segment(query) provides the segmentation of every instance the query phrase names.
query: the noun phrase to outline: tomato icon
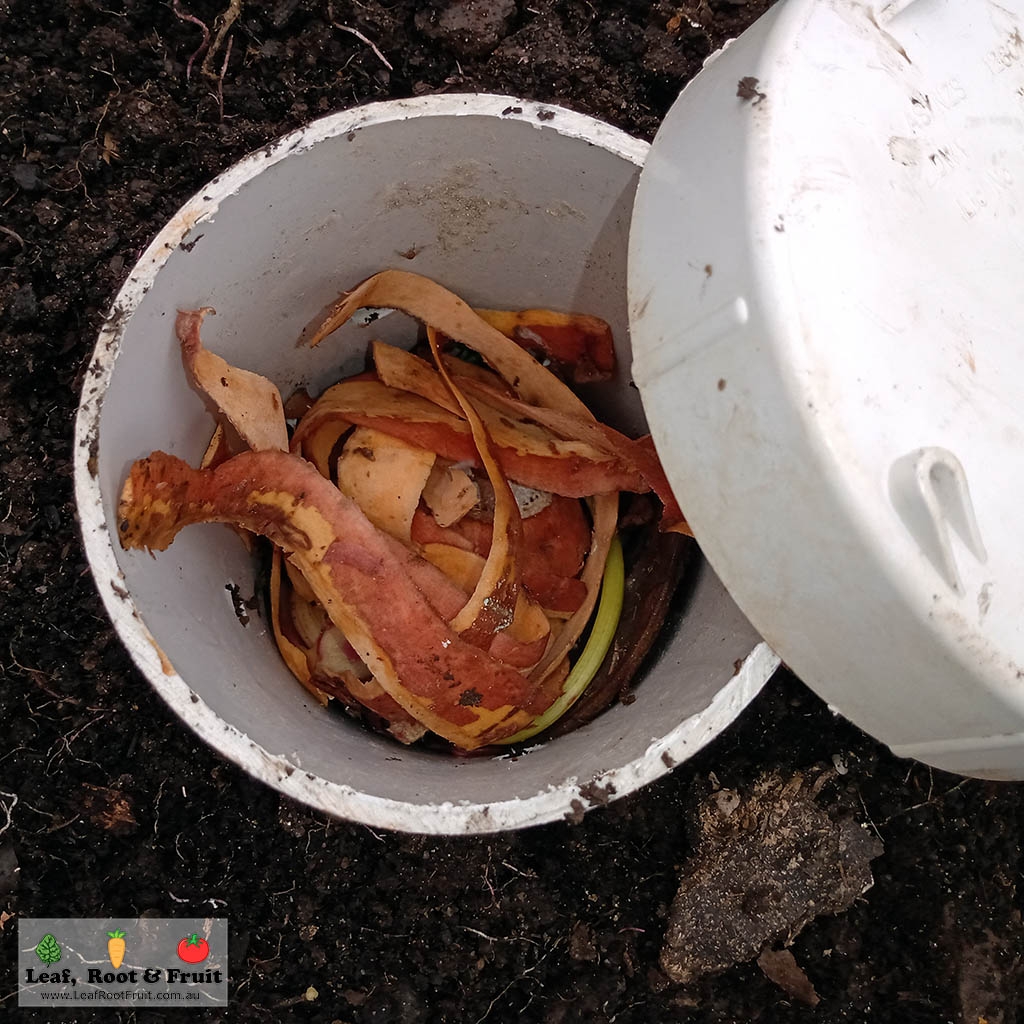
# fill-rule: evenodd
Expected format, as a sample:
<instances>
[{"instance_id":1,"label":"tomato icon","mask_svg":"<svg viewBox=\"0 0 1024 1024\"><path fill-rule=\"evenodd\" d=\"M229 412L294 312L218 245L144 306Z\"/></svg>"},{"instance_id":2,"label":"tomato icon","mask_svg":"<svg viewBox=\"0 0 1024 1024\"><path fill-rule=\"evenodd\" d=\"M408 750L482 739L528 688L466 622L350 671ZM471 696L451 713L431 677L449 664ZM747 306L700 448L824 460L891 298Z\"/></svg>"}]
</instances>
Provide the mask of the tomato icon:
<instances>
[{"instance_id":1,"label":"tomato icon","mask_svg":"<svg viewBox=\"0 0 1024 1024\"><path fill-rule=\"evenodd\" d=\"M210 952L208 942L204 939L199 937L195 932L180 941L177 947L177 957L186 964L199 964L207 958Z\"/></svg>"}]
</instances>

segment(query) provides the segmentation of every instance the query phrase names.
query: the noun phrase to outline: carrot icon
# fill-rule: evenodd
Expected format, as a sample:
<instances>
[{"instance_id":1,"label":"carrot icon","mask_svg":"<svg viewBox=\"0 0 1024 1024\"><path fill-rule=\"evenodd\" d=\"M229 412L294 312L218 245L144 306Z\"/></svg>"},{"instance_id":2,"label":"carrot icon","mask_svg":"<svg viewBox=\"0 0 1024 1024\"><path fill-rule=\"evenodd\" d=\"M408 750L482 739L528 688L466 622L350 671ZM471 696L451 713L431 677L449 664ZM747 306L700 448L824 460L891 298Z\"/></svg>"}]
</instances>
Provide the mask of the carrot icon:
<instances>
[{"instance_id":1,"label":"carrot icon","mask_svg":"<svg viewBox=\"0 0 1024 1024\"><path fill-rule=\"evenodd\" d=\"M109 961L115 970L119 968L123 962L126 946L123 930L116 930L107 933L108 937L107 945Z\"/></svg>"}]
</instances>

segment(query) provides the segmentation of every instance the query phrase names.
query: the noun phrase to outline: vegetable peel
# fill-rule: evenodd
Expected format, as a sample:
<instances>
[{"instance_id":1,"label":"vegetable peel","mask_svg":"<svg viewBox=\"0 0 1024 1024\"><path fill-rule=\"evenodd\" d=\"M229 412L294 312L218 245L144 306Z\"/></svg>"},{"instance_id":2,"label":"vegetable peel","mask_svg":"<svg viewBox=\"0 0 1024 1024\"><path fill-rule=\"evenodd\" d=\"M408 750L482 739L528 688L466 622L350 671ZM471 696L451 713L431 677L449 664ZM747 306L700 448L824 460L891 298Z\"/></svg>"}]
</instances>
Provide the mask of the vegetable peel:
<instances>
[{"instance_id":1,"label":"vegetable peel","mask_svg":"<svg viewBox=\"0 0 1024 1024\"><path fill-rule=\"evenodd\" d=\"M612 332L607 322L591 315L560 313L545 309L533 309L509 311L475 308L477 315L562 377L579 384L610 380L614 374L616 363Z\"/></svg>"},{"instance_id":2,"label":"vegetable peel","mask_svg":"<svg viewBox=\"0 0 1024 1024\"><path fill-rule=\"evenodd\" d=\"M408 744L428 730L466 750L529 736L547 727L577 700L603 659L622 558L616 535L620 492L656 493L664 505L661 530L689 532L648 436L635 441L599 422L566 383L612 379L616 358L610 328L600 318L542 310L473 310L455 294L421 275L385 270L344 294L311 338L316 345L362 308L399 309L423 322L432 361L379 341L372 344L374 367L328 388L316 401L297 394L288 414L298 421L290 441L280 392L267 378L232 366L203 346L199 332L209 308L180 312L175 326L188 379L217 410L217 429L198 470L160 451L132 465L121 496L119 531L123 547L162 550L189 523L225 522L243 536L265 535L274 545L270 577L271 620L278 647L293 676L322 704L332 699ZM568 657L593 618L594 626L575 666ZM250 450L233 456L239 441Z\"/></svg>"},{"instance_id":3,"label":"vegetable peel","mask_svg":"<svg viewBox=\"0 0 1024 1024\"><path fill-rule=\"evenodd\" d=\"M519 551L522 545L523 525L518 505L494 453L492 441L485 425L474 407L458 388L442 362L436 335L432 328L428 327L427 337L442 379L461 409L470 428L474 444L494 493L494 507L491 542L478 582L465 606L451 623L452 627L468 637L477 638L494 634L511 626L519 594Z\"/></svg>"},{"instance_id":4,"label":"vegetable peel","mask_svg":"<svg viewBox=\"0 0 1024 1024\"><path fill-rule=\"evenodd\" d=\"M467 643L443 621L397 562L393 551L356 505L317 473L315 468L293 455L275 452L242 453L213 470L195 470L177 458L158 452L133 464L119 504L120 537L125 548L165 549L182 527L199 522L231 522L269 538L291 556L333 622L341 630L380 683L416 720L467 750L513 733L543 709L534 706L538 684ZM459 704L457 689L470 678L482 696L479 706Z\"/></svg>"},{"instance_id":5,"label":"vegetable peel","mask_svg":"<svg viewBox=\"0 0 1024 1024\"><path fill-rule=\"evenodd\" d=\"M206 316L215 312L211 306L195 310L179 312L176 319L176 333L181 346L183 364L190 382L203 394L208 397L251 450L288 450L288 437L282 399L276 386L266 378L256 373L233 366L221 357L205 348L200 340L200 329Z\"/></svg>"},{"instance_id":6,"label":"vegetable peel","mask_svg":"<svg viewBox=\"0 0 1024 1024\"><path fill-rule=\"evenodd\" d=\"M345 381L326 390L299 425L292 439L292 448L314 462L325 476L330 474L327 459L341 435L353 424L372 428L429 451L453 463L482 467L472 432L466 420L413 393L393 389L378 381ZM648 490L641 475L586 443L562 440L540 426L515 421L483 403L477 408L493 442L495 456L506 478L530 487L576 498L622 490L637 491Z\"/></svg>"},{"instance_id":7,"label":"vegetable peel","mask_svg":"<svg viewBox=\"0 0 1024 1024\"><path fill-rule=\"evenodd\" d=\"M527 727L499 742L514 743L523 741L547 729L562 717L580 698L604 661L613 641L622 610L625 578L621 544L616 536L610 547L602 581L600 600L591 631L584 649L568 674L558 698Z\"/></svg>"}]
</instances>

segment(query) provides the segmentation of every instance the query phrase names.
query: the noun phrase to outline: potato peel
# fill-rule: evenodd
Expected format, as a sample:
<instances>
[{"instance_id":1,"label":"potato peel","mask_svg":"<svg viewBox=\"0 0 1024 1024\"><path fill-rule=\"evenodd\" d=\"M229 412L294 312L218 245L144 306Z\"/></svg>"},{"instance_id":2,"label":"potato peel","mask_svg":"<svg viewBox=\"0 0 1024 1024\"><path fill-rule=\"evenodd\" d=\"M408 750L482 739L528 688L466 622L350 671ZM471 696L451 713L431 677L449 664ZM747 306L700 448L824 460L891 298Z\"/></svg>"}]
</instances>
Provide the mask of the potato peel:
<instances>
[{"instance_id":1,"label":"potato peel","mask_svg":"<svg viewBox=\"0 0 1024 1024\"><path fill-rule=\"evenodd\" d=\"M494 492L494 506L491 543L479 580L468 602L451 624L458 632L475 639L502 631L513 623L519 591L519 553L522 545L523 525L518 503L498 462L489 433L477 411L456 385L442 361L436 333L433 328L427 327L427 338L442 380L459 405L472 433L473 441Z\"/></svg>"},{"instance_id":2,"label":"potato peel","mask_svg":"<svg viewBox=\"0 0 1024 1024\"><path fill-rule=\"evenodd\" d=\"M201 522L230 522L267 537L291 556L324 608L383 687L419 722L465 749L474 749L517 731L543 709L535 704L540 685L463 640L434 610L364 513L303 460L283 452L241 453L214 470L195 470L177 458L158 451L132 465L119 505L120 536L123 547L164 550L184 526Z\"/></svg>"},{"instance_id":3,"label":"potato peel","mask_svg":"<svg viewBox=\"0 0 1024 1024\"><path fill-rule=\"evenodd\" d=\"M291 446L322 468L321 460L351 424L372 428L432 452L449 461L482 466L468 421L413 393L392 389L379 381L344 381L326 390L297 428ZM494 444L494 453L506 478L537 489L576 498L622 490L643 492L648 489L639 473L583 442L561 440L543 427L516 421L483 404L477 408Z\"/></svg>"},{"instance_id":4,"label":"potato peel","mask_svg":"<svg viewBox=\"0 0 1024 1024\"><path fill-rule=\"evenodd\" d=\"M316 699L320 704L326 706L329 699L328 695L313 683L306 653L288 637L282 626L281 615L282 597L290 594L282 578L282 552L275 546L272 557L270 585L270 605L272 626L278 648L285 663L295 677Z\"/></svg>"},{"instance_id":5,"label":"potato peel","mask_svg":"<svg viewBox=\"0 0 1024 1024\"><path fill-rule=\"evenodd\" d=\"M453 375L459 386L479 409L483 406L544 427L559 441L586 444L597 458L604 457L623 467L634 478L622 481L620 489L638 493L652 489L664 505L661 530L691 534L652 445L644 439L634 440L595 420L592 416L584 417L564 410L527 403L479 376L461 376L456 368ZM438 373L427 363L414 354L381 342L375 342L373 348L374 358L380 380L390 387L416 394L457 413Z\"/></svg>"},{"instance_id":6,"label":"potato peel","mask_svg":"<svg viewBox=\"0 0 1024 1024\"><path fill-rule=\"evenodd\" d=\"M471 307L455 294L428 278L407 271L387 270L373 276L343 295L313 334L310 344L315 345L341 326L361 307L397 308L448 337L474 350L528 402L553 408L562 408L587 418L594 418L584 402L566 385L542 366L528 353L478 316Z\"/></svg>"},{"instance_id":7,"label":"potato peel","mask_svg":"<svg viewBox=\"0 0 1024 1024\"><path fill-rule=\"evenodd\" d=\"M435 464L423 488L422 497L438 525L442 527L450 526L459 521L478 504L480 497L479 487L466 471L453 465L440 466Z\"/></svg>"},{"instance_id":8,"label":"potato peel","mask_svg":"<svg viewBox=\"0 0 1024 1024\"><path fill-rule=\"evenodd\" d=\"M311 338L314 346L347 321L357 309L364 307L396 308L479 353L488 364L499 373L526 402L551 409L559 409L595 423L595 416L575 393L514 342L479 317L462 299L433 281L409 272L389 270L376 274L343 296ZM597 487L587 492L593 496L594 523L593 540L587 563L581 576L587 588L586 598L551 645L543 659L530 673L531 680L541 684L568 654L585 627L596 604L601 579L617 523L619 490L634 490L634 487L621 487L610 493L600 493ZM532 486L536 485L506 468L507 477Z\"/></svg>"},{"instance_id":9,"label":"potato peel","mask_svg":"<svg viewBox=\"0 0 1024 1024\"><path fill-rule=\"evenodd\" d=\"M593 538L585 567L580 577L586 588L586 595L582 604L568 619L542 660L530 673L530 680L539 685L553 672L572 649L588 623L597 601L610 547L616 532L618 517L618 494L610 495L595 495L592 506L594 519Z\"/></svg>"},{"instance_id":10,"label":"potato peel","mask_svg":"<svg viewBox=\"0 0 1024 1024\"><path fill-rule=\"evenodd\" d=\"M434 330L476 351L527 403L572 414L587 422L597 421L583 401L567 386L509 338L480 318L461 298L430 279L409 272L390 270L372 276L343 295L313 335L311 341L314 346L349 320L362 307L395 308L412 316ZM642 482L605 490L595 487L574 496L593 495L594 528L591 549L581 578L588 589L583 604L569 619L540 662L530 673L530 679L541 685L568 654L583 631L596 604L607 557L617 525L619 490L647 490ZM566 492L529 481L509 467L503 466L508 478L557 493Z\"/></svg>"},{"instance_id":11,"label":"potato peel","mask_svg":"<svg viewBox=\"0 0 1024 1024\"><path fill-rule=\"evenodd\" d=\"M570 413L528 404L482 382L471 380L461 383L467 393L497 409L545 427L562 440L586 443L594 449L618 460L641 477L645 486L640 489L622 487L637 494L652 489L664 505L660 529L664 532L678 532L692 536L656 453L650 435L634 440L600 422L583 419Z\"/></svg>"},{"instance_id":12,"label":"potato peel","mask_svg":"<svg viewBox=\"0 0 1024 1024\"><path fill-rule=\"evenodd\" d=\"M607 322L591 315L561 313L545 309L532 309L508 311L476 308L475 312L483 320L523 348L541 362L547 361L562 378L568 377L578 384L610 380L614 374L616 363L612 332Z\"/></svg>"},{"instance_id":13,"label":"potato peel","mask_svg":"<svg viewBox=\"0 0 1024 1024\"><path fill-rule=\"evenodd\" d=\"M160 451L132 465L119 505L122 546L162 551L186 524L215 521L270 538L274 547L270 586L272 626L283 659L300 683L322 704L333 696L350 708L363 707L403 742L415 742L427 728L467 751L514 736L561 698L571 652L593 614L618 520L618 493L654 491L664 502L661 529L689 532L649 438L635 441L600 423L560 376L578 383L611 379L616 365L610 326L599 318L543 310L475 311L453 293L419 274L385 270L343 295L311 338L316 345L364 306L399 309L424 323L434 364L380 341L373 344L375 368L331 387L308 408L304 398L290 444L281 395L270 380L231 365L203 346L199 332L210 308L178 312L176 331L188 380L216 409L219 424L199 471ZM450 339L482 356L484 367L444 350ZM541 509L520 504L533 491ZM251 451L231 456L240 439Z\"/></svg>"},{"instance_id":14,"label":"potato peel","mask_svg":"<svg viewBox=\"0 0 1024 1024\"><path fill-rule=\"evenodd\" d=\"M195 310L179 312L176 319L176 333L181 346L183 364L189 381L215 405L252 451L288 450L288 437L282 399L276 386L266 378L253 372L235 367L203 346L200 337L200 329L206 315L215 313L211 306Z\"/></svg>"},{"instance_id":15,"label":"potato peel","mask_svg":"<svg viewBox=\"0 0 1024 1024\"><path fill-rule=\"evenodd\" d=\"M337 487L355 501L375 526L406 544L410 543L411 521L436 459L435 454L369 428L358 427L349 437L337 462Z\"/></svg>"}]
</instances>

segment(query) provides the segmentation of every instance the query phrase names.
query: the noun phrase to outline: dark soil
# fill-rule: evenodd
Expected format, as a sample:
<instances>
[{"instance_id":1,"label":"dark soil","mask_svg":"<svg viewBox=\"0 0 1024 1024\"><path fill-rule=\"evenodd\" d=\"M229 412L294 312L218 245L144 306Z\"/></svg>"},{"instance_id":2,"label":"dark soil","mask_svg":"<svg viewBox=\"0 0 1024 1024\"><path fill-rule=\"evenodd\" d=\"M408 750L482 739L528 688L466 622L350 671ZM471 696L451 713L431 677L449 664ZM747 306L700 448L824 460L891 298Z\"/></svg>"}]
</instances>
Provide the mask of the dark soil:
<instances>
[{"instance_id":1,"label":"dark soil","mask_svg":"<svg viewBox=\"0 0 1024 1024\"><path fill-rule=\"evenodd\" d=\"M231 918L231 1021L403 1022L568 1021L620 1022L877 1021L1024 1021L1021 903L1024 788L958 780L893 758L783 673L713 747L639 794L590 813L580 825L558 824L511 835L463 840L390 835L320 817L250 780L185 731L139 676L111 632L83 561L75 522L70 461L73 411L100 319L144 243L194 190L243 154L316 115L368 100L444 90L501 90L582 109L648 138L702 58L761 14L767 0L695 0L688 8L633 0L476 0L419 9L407 0L322 0L286 0L245 6L207 74L185 65L202 40L201 29L154 0L0 0L0 343L4 369L0 384L0 696L5 734L0 753L0 912L3 1011L20 1020L13 992L15 916L216 913ZM836 759L848 769L829 789L877 829L886 850L873 864L877 884L844 915L812 922L792 949L822 999L815 1011L794 1005L750 963L684 989L671 985L658 967L667 911L693 840L696 806L715 778L742 791L764 770L813 769ZM180 0L182 7L212 27L226 0ZM374 40L393 70L355 35L330 25L332 18ZM111 1011L115 1020L161 1021L161 1013Z\"/></svg>"}]
</instances>

